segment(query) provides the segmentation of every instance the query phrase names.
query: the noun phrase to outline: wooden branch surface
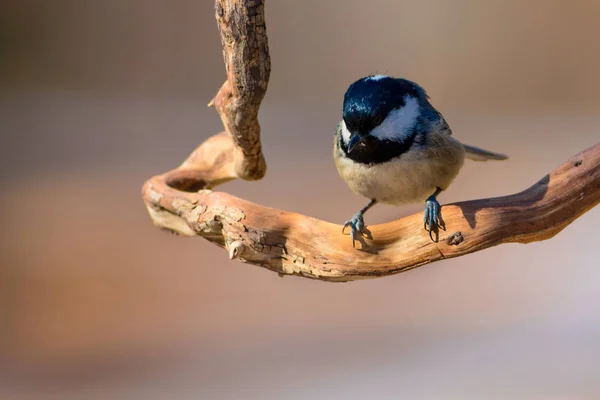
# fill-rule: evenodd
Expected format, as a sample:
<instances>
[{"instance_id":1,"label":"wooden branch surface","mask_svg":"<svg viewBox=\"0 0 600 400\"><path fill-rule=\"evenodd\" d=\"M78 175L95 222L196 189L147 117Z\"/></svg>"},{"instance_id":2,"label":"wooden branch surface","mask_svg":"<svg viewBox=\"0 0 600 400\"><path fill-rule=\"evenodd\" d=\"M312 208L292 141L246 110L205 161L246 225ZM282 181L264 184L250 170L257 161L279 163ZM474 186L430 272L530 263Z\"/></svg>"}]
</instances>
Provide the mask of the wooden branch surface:
<instances>
[{"instance_id":1,"label":"wooden branch surface","mask_svg":"<svg viewBox=\"0 0 600 400\"><path fill-rule=\"evenodd\" d=\"M232 138L235 144L234 151L234 170L238 178L249 180L259 180L266 174L266 164L262 151L260 139L260 126L258 122L258 111L267 89L271 69L264 13L264 0L216 0L215 10L222 43L227 79L217 94L209 104L217 109L226 131Z\"/></svg>"},{"instance_id":2,"label":"wooden branch surface","mask_svg":"<svg viewBox=\"0 0 600 400\"><path fill-rule=\"evenodd\" d=\"M435 261L464 255L503 243L527 243L551 238L577 218L600 202L600 143L576 155L526 190L509 196L442 205L442 213L447 229L440 232L439 243L434 243L423 229L423 212L384 224L369 226L374 240L366 239L365 248L353 249L350 236L341 234L342 226L295 213L264 207L226 193L202 190L196 193L183 191L176 188L191 187L182 176L190 177L190 171L208 187L231 178L232 142L226 134L222 133L209 139L196 150L182 168L153 178L145 184L143 192L149 212L156 224L179 234L189 236L200 236L228 250L231 258L267 268L281 274L293 274L330 281L344 281L385 276L405 271Z\"/></svg>"},{"instance_id":3,"label":"wooden branch surface","mask_svg":"<svg viewBox=\"0 0 600 400\"><path fill-rule=\"evenodd\" d=\"M342 226L295 213L264 207L226 193L211 191L215 186L236 178L251 180L263 177L267 169L261 148L258 110L267 88L270 71L270 63L264 17L264 0L216 0L216 15L221 35L227 74L227 79L210 105L214 105L221 117L226 131L208 139L195 150L184 163L172 171L153 177L144 184L143 197L152 220L158 226L183 236L200 236L228 250L230 258L264 267L281 274L291 274L329 281L346 281L390 275L443 259L464 255L503 243L527 243L551 238L600 201L600 143L576 155L525 191L508 196L443 205L442 212L447 230L441 231L438 243L433 242L423 228L423 212L385 224L369 226L373 239L366 239L361 249L355 249L349 236L341 234Z\"/></svg>"}]
</instances>

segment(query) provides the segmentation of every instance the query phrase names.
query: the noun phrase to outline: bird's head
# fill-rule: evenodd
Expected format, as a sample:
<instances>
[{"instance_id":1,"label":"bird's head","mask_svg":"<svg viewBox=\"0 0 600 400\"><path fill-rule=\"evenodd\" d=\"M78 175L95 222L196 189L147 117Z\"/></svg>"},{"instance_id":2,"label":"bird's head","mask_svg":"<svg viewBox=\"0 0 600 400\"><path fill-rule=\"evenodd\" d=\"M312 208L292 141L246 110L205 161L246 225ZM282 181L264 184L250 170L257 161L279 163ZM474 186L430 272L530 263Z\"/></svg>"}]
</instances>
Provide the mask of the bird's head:
<instances>
[{"instance_id":1,"label":"bird's head","mask_svg":"<svg viewBox=\"0 0 600 400\"><path fill-rule=\"evenodd\" d=\"M417 125L422 122L422 115L428 104L427 96L424 90L416 83L403 79L394 78L382 75L374 75L359 79L351 84L345 93L343 105L343 119L341 136L342 148L350 158L360 162L375 162L391 158L409 149L412 143Z\"/></svg>"}]
</instances>

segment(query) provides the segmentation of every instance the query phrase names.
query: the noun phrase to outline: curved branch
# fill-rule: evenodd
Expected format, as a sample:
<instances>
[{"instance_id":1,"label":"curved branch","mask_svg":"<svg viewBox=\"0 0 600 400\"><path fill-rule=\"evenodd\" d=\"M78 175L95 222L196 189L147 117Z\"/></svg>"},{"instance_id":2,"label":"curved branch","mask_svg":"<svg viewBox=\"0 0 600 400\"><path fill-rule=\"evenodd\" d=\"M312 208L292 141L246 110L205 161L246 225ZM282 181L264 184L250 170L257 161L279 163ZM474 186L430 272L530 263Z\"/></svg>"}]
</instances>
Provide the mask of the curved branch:
<instances>
[{"instance_id":1,"label":"curved branch","mask_svg":"<svg viewBox=\"0 0 600 400\"><path fill-rule=\"evenodd\" d=\"M270 70L270 64L264 22L264 0L216 0L216 13L222 38L227 74L227 80L211 104L216 106L226 130L204 142L178 168L150 179L144 185L142 194L150 215L156 225L180 235L202 237L228 250L230 258L264 267L281 274L292 274L329 281L344 281L385 276L406 271L431 262L464 255L500 244L512 242L525 243L550 239L577 218L600 202L600 143L576 155L527 190L508 196L443 205L443 214L447 230L440 233L439 243L433 242L423 228L423 212L385 224L369 226L373 239L367 239L362 249L353 249L351 239L341 233L342 226L295 213L264 207L225 193L210 191L217 185L238 177L250 180L264 177L266 167L260 144L260 129L257 119L258 109L266 91Z\"/></svg>"},{"instance_id":2,"label":"curved branch","mask_svg":"<svg viewBox=\"0 0 600 400\"><path fill-rule=\"evenodd\" d=\"M330 281L344 281L385 276L406 271L435 261L464 255L504 243L526 243L550 239L577 218L600 202L600 143L574 156L527 190L508 196L443 205L443 214L447 230L440 233L440 242L434 243L422 228L423 212L384 224L368 226L374 239L366 239L366 246L361 249L354 249L348 236L341 234L342 226L295 213L264 207L225 193L202 189L197 192L187 192L180 189L194 187L181 178L192 169L199 179L196 183L211 187L230 178L233 143L224 133L211 137L193 153L183 167L153 178L144 185L143 194L150 214L157 225L182 235L202 237L228 250L230 257L283 274L293 274Z\"/></svg>"}]
</instances>

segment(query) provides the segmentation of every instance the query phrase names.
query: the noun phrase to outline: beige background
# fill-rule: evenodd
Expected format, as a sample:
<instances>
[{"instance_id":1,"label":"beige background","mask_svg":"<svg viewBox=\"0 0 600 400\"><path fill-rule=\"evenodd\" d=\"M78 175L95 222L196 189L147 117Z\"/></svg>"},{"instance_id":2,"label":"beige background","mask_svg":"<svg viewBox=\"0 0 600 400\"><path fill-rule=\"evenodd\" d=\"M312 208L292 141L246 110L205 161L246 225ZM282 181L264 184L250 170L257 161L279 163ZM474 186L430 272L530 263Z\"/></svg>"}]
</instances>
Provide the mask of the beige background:
<instances>
[{"instance_id":1,"label":"beige background","mask_svg":"<svg viewBox=\"0 0 600 400\"><path fill-rule=\"evenodd\" d=\"M598 256L600 208L593 209L550 241L526 245L505 245L383 279L343 284L331 284L277 275L252 266L229 261L225 252L203 240L176 238L153 227L141 201L140 188L146 178L178 165L200 141L221 129L217 114L205 106L225 78L212 1L72 0L4 0L0 6L0 235L0 397L9 399L204 398L208 399L495 398L597 398L600 394L598 371L600 355L600 277ZM273 71L260 116L269 171L264 181L230 183L222 189L260 203L341 223L365 204L339 180L331 159L332 134L340 115L342 94L350 82L368 73L389 73L422 83L461 140L511 155L506 163L467 164L452 188L439 199L446 202L499 195L523 190L568 157L600 140L600 66L600 3L592 1L541 0L311 1L269 1L266 7ZM419 205L399 209L379 206L368 213L367 223L380 223L422 209Z\"/></svg>"}]
</instances>

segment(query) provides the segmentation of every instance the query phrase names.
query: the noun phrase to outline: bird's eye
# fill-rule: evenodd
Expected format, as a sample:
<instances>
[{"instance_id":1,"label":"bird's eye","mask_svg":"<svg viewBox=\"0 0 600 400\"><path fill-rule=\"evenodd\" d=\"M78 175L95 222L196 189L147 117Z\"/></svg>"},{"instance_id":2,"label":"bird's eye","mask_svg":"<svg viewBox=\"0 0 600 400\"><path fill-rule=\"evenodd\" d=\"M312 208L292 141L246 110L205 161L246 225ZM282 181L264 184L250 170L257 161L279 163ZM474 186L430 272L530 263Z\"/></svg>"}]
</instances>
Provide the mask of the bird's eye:
<instances>
[{"instance_id":1,"label":"bird's eye","mask_svg":"<svg viewBox=\"0 0 600 400\"><path fill-rule=\"evenodd\" d=\"M380 115L376 115L371 118L371 122L372 121L374 127L375 127L381 124L383 121L382 117Z\"/></svg>"}]
</instances>

